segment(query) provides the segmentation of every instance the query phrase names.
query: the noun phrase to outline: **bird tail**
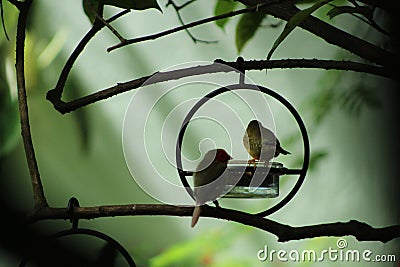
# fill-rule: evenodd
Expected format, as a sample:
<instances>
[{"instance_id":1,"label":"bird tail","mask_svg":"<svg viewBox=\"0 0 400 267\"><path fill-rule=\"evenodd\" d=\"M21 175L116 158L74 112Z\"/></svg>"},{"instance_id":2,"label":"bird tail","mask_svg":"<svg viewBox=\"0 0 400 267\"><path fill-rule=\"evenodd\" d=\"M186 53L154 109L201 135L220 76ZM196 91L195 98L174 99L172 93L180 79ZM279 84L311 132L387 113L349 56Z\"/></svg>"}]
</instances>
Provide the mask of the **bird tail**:
<instances>
[{"instance_id":1,"label":"bird tail","mask_svg":"<svg viewBox=\"0 0 400 267\"><path fill-rule=\"evenodd\" d=\"M281 147L280 148L280 153L284 155L286 155L291 154L291 153Z\"/></svg>"},{"instance_id":2,"label":"bird tail","mask_svg":"<svg viewBox=\"0 0 400 267\"><path fill-rule=\"evenodd\" d=\"M197 223L198 222L201 211L201 207L199 206L195 206L195 209L194 207L192 218L191 225L192 229Z\"/></svg>"}]
</instances>

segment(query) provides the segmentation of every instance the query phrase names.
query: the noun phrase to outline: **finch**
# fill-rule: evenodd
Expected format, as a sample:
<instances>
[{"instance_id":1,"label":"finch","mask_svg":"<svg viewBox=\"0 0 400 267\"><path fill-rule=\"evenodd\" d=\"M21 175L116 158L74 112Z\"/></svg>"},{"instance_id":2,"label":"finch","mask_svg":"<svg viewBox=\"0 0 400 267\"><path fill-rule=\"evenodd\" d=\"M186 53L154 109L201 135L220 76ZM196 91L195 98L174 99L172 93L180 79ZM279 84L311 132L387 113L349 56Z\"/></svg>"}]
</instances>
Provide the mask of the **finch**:
<instances>
[{"instance_id":1,"label":"finch","mask_svg":"<svg viewBox=\"0 0 400 267\"><path fill-rule=\"evenodd\" d=\"M272 131L262 126L261 122L256 120L252 120L248 125L243 138L243 144L247 151L253 159L250 161L260 160L268 162L274 157L276 157L280 154L286 155L291 153L282 148L279 141Z\"/></svg>"},{"instance_id":2,"label":"finch","mask_svg":"<svg viewBox=\"0 0 400 267\"><path fill-rule=\"evenodd\" d=\"M191 227L195 226L199 218L201 210L201 205L203 205L209 201L214 201L223 194L225 190L226 180L226 175L225 177L222 175L227 167L227 162L232 158L225 150L221 149L212 149L206 153L204 157L198 165L193 175L194 181L194 196L196 200L196 205L193 212L192 218Z\"/></svg>"}]
</instances>

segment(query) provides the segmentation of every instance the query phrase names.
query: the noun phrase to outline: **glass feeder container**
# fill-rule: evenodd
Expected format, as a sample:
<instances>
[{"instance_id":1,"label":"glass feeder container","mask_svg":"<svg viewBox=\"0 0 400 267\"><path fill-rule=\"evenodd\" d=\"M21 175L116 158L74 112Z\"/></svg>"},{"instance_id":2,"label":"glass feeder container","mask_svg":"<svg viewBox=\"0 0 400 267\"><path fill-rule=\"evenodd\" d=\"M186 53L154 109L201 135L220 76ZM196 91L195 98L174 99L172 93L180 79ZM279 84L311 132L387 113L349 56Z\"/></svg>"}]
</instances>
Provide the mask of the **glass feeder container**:
<instances>
[{"instance_id":1,"label":"glass feeder container","mask_svg":"<svg viewBox=\"0 0 400 267\"><path fill-rule=\"evenodd\" d=\"M223 196L226 198L274 198L279 196L279 179L283 169L284 169L283 164L276 162L267 163L262 161L257 161L253 163L246 161L233 160L228 162L226 173L228 179L226 188L227 188L228 193Z\"/></svg>"}]
</instances>

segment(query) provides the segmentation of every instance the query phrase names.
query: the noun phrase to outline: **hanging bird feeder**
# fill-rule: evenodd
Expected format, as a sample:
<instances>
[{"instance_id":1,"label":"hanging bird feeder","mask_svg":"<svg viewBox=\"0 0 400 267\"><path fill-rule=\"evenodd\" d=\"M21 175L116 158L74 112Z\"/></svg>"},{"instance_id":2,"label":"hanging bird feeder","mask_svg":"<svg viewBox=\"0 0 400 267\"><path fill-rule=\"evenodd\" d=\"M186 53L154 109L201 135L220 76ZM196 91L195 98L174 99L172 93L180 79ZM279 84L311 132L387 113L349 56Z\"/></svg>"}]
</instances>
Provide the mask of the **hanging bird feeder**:
<instances>
[{"instance_id":1,"label":"hanging bird feeder","mask_svg":"<svg viewBox=\"0 0 400 267\"><path fill-rule=\"evenodd\" d=\"M187 176L192 176L193 172L184 171L182 165L181 149L184 135L189 123L197 110L209 100L221 94L238 90L251 90L266 94L274 98L286 107L297 122L303 141L303 164L301 169L292 169L284 167L282 163L274 162L266 163L262 161L257 161L253 164L249 164L247 160L233 160L229 161L224 175L227 175L227 187L230 190L223 196L229 198L275 198L279 196L279 180L285 175L299 175L297 181L290 192L279 202L270 208L256 214L264 217L273 213L285 206L296 194L304 182L308 167L310 154L309 141L306 128L299 114L293 106L283 97L274 91L263 86L245 83L245 73L243 67L243 59L238 57L237 64L237 69L240 74L239 83L221 87L211 92L198 101L189 112L183 121L176 145L176 160L178 173L182 183L191 197L195 200L193 190L187 180Z\"/></svg>"}]
</instances>

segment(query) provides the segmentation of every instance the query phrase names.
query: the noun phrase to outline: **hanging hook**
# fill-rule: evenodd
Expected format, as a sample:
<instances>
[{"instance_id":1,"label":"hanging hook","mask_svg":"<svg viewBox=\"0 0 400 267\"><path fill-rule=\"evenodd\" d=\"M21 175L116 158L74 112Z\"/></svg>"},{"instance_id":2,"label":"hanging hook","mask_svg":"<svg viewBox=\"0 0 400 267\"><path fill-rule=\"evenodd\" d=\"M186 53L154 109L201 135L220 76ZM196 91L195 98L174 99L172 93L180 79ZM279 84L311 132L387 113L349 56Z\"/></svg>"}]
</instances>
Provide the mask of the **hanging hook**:
<instances>
[{"instance_id":1,"label":"hanging hook","mask_svg":"<svg viewBox=\"0 0 400 267\"><path fill-rule=\"evenodd\" d=\"M78 199L74 197L71 197L68 202L67 209L67 214L70 215L71 218L70 221L72 224L72 229L77 229L78 227L78 223L79 219L78 218L74 218L74 208L76 207L80 207Z\"/></svg>"},{"instance_id":2,"label":"hanging hook","mask_svg":"<svg viewBox=\"0 0 400 267\"><path fill-rule=\"evenodd\" d=\"M236 69L238 70L240 75L239 80L239 84L244 84L245 82L245 70L243 65L244 61L243 57L238 57L236 63L237 64Z\"/></svg>"}]
</instances>

